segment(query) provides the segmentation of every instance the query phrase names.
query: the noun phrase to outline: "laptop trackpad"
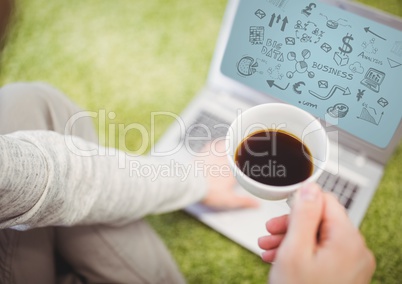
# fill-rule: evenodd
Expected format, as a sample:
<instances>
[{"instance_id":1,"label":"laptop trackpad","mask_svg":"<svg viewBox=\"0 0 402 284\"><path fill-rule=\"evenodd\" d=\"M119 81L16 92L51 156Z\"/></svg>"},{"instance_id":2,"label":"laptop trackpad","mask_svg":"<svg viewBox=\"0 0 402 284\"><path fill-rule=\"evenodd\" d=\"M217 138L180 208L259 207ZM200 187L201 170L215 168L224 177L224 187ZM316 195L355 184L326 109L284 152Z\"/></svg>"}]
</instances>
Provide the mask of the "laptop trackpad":
<instances>
[{"instance_id":1,"label":"laptop trackpad","mask_svg":"<svg viewBox=\"0 0 402 284\"><path fill-rule=\"evenodd\" d=\"M187 208L186 211L215 230L248 249L256 254L260 254L261 250L258 246L257 242L258 238L268 234L265 227L265 223L274 217L275 217L287 214L291 211L285 201L270 201L259 199L260 205L258 208L248 209L226 210L214 210L200 204L196 204Z\"/></svg>"}]
</instances>

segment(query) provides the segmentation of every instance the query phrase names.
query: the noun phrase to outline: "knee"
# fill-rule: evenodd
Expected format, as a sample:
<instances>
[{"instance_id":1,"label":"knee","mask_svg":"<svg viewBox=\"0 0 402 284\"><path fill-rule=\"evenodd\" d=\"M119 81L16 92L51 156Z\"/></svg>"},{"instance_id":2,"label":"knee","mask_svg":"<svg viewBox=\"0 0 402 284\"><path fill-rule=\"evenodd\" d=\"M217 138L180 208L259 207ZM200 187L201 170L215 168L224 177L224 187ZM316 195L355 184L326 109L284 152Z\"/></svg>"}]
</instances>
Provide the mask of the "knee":
<instances>
[{"instance_id":1,"label":"knee","mask_svg":"<svg viewBox=\"0 0 402 284\"><path fill-rule=\"evenodd\" d=\"M47 117L47 119L54 118L65 120L69 118L69 116L81 110L59 90L48 84L40 82L19 82L17 83L12 83L0 88L0 113L7 116L7 117L18 114L28 118L31 117L36 117L39 115Z\"/></svg>"},{"instance_id":2,"label":"knee","mask_svg":"<svg viewBox=\"0 0 402 284\"><path fill-rule=\"evenodd\" d=\"M82 110L60 91L53 87L44 83L35 82L33 83L15 83L4 86L0 90L0 133L7 133L19 130L52 130L60 133L76 135L81 137L90 141L96 141L96 134L93 127L90 115L82 118L76 123L70 121L71 117ZM69 124L74 123L74 125Z\"/></svg>"},{"instance_id":3,"label":"knee","mask_svg":"<svg viewBox=\"0 0 402 284\"><path fill-rule=\"evenodd\" d=\"M50 86L44 83L32 83L18 82L16 83L11 83L4 86L0 89L0 109L4 111L11 110L15 110L17 107L20 113L26 107L30 109L38 109L45 110L48 104L48 94L42 88L51 88Z\"/></svg>"},{"instance_id":4,"label":"knee","mask_svg":"<svg viewBox=\"0 0 402 284\"><path fill-rule=\"evenodd\" d=\"M51 130L59 132L63 131L66 124L71 115L75 113L78 109L64 94L47 84L34 82L35 83L15 83L4 86L0 90L0 133L6 133L21 130Z\"/></svg>"}]
</instances>

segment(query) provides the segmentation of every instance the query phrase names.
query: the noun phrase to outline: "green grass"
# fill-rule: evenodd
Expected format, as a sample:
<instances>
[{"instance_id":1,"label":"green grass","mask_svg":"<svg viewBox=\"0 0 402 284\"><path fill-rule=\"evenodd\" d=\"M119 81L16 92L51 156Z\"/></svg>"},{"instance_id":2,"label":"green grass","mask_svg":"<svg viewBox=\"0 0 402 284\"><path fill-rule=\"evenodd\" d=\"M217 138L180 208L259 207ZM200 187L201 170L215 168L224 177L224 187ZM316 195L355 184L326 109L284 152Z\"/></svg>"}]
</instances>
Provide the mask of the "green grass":
<instances>
[{"instance_id":1,"label":"green grass","mask_svg":"<svg viewBox=\"0 0 402 284\"><path fill-rule=\"evenodd\" d=\"M151 111L170 111L179 113L202 86L206 79L209 65L226 3L222 0L196 0L192 1L178 0L114 1L100 0L72 1L18 0L16 18L0 62L0 85L17 81L45 81L58 87L84 108L94 111L102 109L116 113L116 118L107 123L139 123L151 130L150 115ZM269 267L257 257L182 212L147 218L167 243L189 283L265 283ZM362 224L361 230L377 259L378 267L372 283L400 283L402 276L402 175L401 171L402 147L399 148L386 168L384 177ZM402 0L373 1L364 0L369 4L398 15L402 16ZM137 150L141 142L136 131L132 131L126 140L129 150ZM158 120L154 126L156 137L160 137L169 124L170 120ZM108 145L115 146L117 142L105 141ZM108 133L107 129L99 129L100 134Z\"/></svg>"}]
</instances>

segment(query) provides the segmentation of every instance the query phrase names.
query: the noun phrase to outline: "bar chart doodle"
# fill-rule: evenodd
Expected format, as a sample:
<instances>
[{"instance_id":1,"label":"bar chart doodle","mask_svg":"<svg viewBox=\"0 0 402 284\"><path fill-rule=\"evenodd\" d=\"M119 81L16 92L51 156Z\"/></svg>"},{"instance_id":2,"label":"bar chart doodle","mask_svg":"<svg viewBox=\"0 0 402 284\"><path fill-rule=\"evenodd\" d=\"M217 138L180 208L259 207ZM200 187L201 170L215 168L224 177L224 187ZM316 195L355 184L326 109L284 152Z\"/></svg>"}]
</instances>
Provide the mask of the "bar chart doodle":
<instances>
[{"instance_id":1,"label":"bar chart doodle","mask_svg":"<svg viewBox=\"0 0 402 284\"><path fill-rule=\"evenodd\" d=\"M402 41L399 41L395 42L391 50L391 54L392 53L400 57L402 57Z\"/></svg>"},{"instance_id":2,"label":"bar chart doodle","mask_svg":"<svg viewBox=\"0 0 402 284\"><path fill-rule=\"evenodd\" d=\"M276 6L276 7L284 9L285 8L288 1L289 0L269 0L269 4L270 3Z\"/></svg>"},{"instance_id":3,"label":"bar chart doodle","mask_svg":"<svg viewBox=\"0 0 402 284\"><path fill-rule=\"evenodd\" d=\"M365 86L371 90L377 93L380 91L380 87L385 77L385 73L373 68L370 68L367 72L364 78L361 82L361 84Z\"/></svg>"}]
</instances>

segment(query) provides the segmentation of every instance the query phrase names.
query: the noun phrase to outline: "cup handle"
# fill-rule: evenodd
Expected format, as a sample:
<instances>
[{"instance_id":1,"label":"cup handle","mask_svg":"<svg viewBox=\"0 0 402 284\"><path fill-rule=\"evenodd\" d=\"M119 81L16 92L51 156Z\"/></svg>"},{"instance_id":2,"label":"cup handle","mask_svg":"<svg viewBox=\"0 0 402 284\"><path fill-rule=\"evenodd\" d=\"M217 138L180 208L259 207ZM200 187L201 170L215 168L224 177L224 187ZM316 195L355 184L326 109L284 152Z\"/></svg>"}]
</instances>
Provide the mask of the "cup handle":
<instances>
[{"instance_id":1,"label":"cup handle","mask_svg":"<svg viewBox=\"0 0 402 284\"><path fill-rule=\"evenodd\" d=\"M294 192L290 194L287 199L286 202L290 209L292 209L294 200L294 196L295 192Z\"/></svg>"}]
</instances>

